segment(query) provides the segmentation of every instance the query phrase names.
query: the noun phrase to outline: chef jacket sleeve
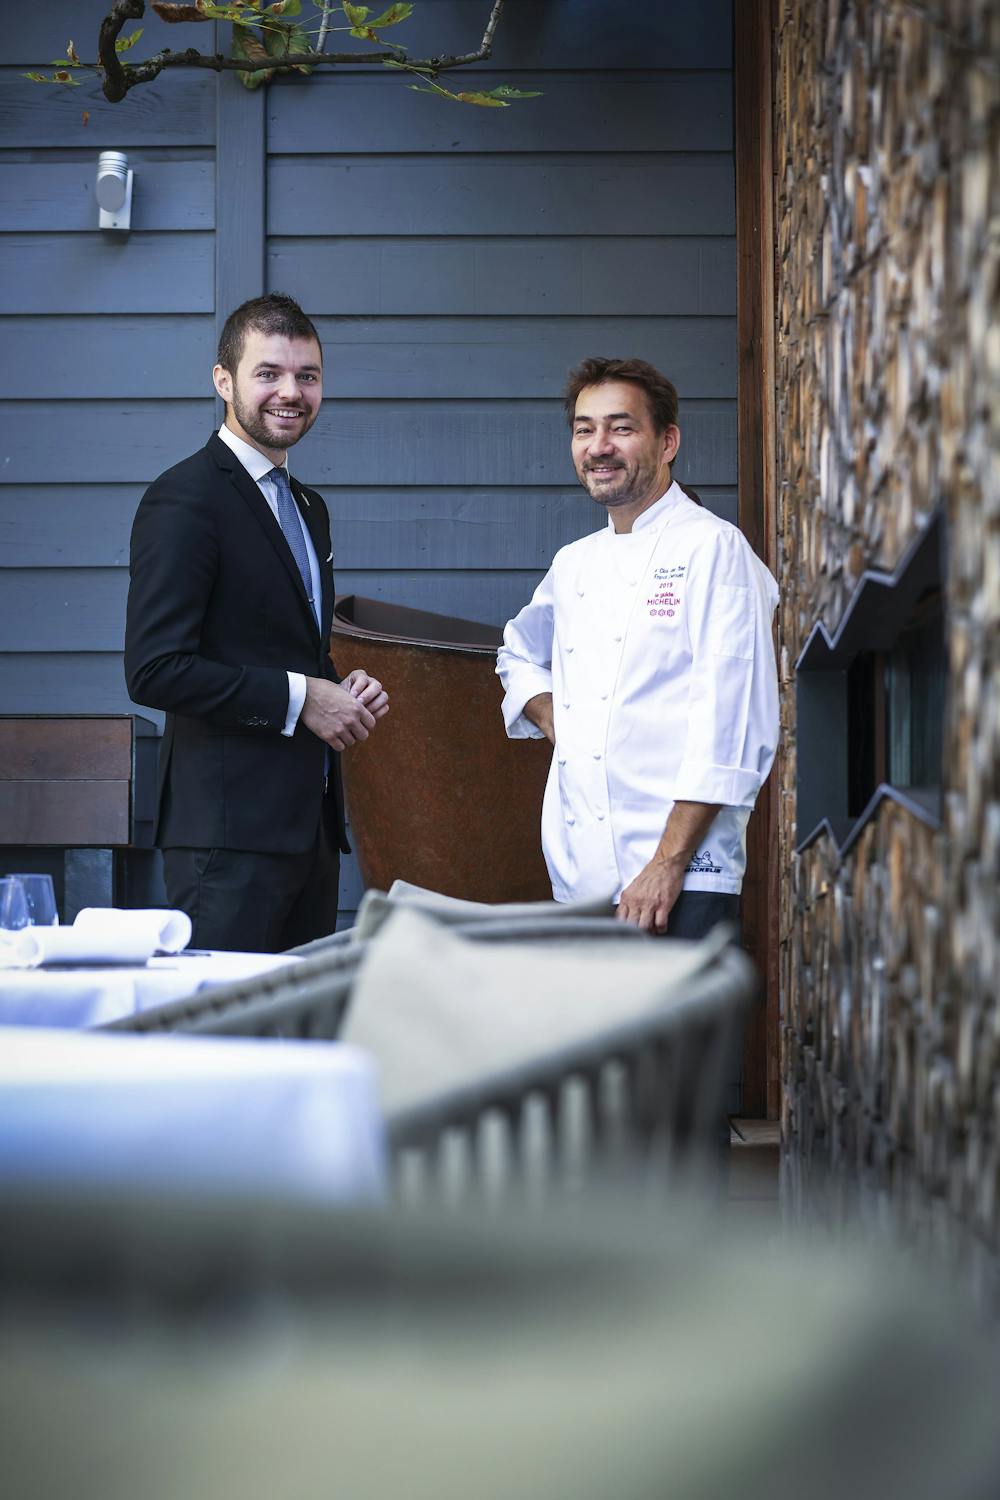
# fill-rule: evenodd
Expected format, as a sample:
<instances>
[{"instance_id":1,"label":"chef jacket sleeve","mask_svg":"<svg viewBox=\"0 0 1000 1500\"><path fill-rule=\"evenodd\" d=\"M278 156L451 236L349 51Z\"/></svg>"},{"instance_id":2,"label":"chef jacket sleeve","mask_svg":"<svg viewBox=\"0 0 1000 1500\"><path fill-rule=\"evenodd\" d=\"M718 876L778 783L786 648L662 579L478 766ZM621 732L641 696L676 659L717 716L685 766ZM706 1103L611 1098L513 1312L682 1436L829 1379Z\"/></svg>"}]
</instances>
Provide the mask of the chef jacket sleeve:
<instances>
[{"instance_id":1,"label":"chef jacket sleeve","mask_svg":"<svg viewBox=\"0 0 1000 1500\"><path fill-rule=\"evenodd\" d=\"M524 705L537 694L552 693L553 607L553 571L551 568L535 591L531 600L505 628L502 645L499 650L496 670L505 689L502 710L508 738L544 738L542 731L523 714Z\"/></svg>"},{"instance_id":2,"label":"chef jacket sleeve","mask_svg":"<svg viewBox=\"0 0 1000 1500\"><path fill-rule=\"evenodd\" d=\"M737 530L714 532L692 555L686 581L686 609L691 656L685 745L672 796L677 800L751 808L774 760L778 733L778 691L771 623L778 596L775 581Z\"/></svg>"}]
</instances>

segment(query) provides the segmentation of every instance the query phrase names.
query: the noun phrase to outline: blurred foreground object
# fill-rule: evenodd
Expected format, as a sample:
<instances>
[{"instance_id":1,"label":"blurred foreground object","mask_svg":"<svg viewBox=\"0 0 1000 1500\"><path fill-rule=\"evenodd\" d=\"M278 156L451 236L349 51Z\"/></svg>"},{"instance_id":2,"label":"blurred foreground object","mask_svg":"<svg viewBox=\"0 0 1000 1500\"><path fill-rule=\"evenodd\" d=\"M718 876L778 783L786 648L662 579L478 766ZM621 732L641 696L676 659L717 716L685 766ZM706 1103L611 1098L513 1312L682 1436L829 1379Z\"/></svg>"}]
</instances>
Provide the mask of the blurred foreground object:
<instances>
[{"instance_id":1,"label":"blurred foreground object","mask_svg":"<svg viewBox=\"0 0 1000 1500\"><path fill-rule=\"evenodd\" d=\"M145 1500L349 1497L353 1500L664 1500L786 1500L943 1500L989 1500L1000 1478L997 1353L961 1322L941 1289L912 1283L897 1262L739 1236L681 1199L666 1218L650 1216L633 1198L527 1224L516 1215L438 1222L403 1216L360 1222L279 1200L243 1206L20 1194L0 1241L6 1489L13 1495L44 1495L47 1500Z\"/></svg>"}]
</instances>

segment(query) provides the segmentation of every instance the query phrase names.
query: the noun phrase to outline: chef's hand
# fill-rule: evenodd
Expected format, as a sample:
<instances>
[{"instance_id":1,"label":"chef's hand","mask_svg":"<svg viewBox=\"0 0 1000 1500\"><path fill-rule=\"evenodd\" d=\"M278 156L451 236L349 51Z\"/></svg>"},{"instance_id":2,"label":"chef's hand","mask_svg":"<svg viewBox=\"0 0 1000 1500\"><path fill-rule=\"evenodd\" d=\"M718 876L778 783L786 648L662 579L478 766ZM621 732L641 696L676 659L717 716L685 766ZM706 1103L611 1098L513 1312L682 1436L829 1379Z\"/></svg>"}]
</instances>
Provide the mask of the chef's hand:
<instances>
[{"instance_id":1,"label":"chef's hand","mask_svg":"<svg viewBox=\"0 0 1000 1500\"><path fill-rule=\"evenodd\" d=\"M342 686L346 688L352 696L365 706L376 719L382 718L388 713L389 701L387 692L383 690L381 683L367 674L363 669L354 669L343 681Z\"/></svg>"},{"instance_id":2,"label":"chef's hand","mask_svg":"<svg viewBox=\"0 0 1000 1500\"><path fill-rule=\"evenodd\" d=\"M523 709L523 714L540 729L546 738L554 745L555 741L553 710L553 695L549 693L541 693L533 697L526 702Z\"/></svg>"},{"instance_id":3,"label":"chef's hand","mask_svg":"<svg viewBox=\"0 0 1000 1500\"><path fill-rule=\"evenodd\" d=\"M655 856L623 891L616 913L619 920L629 922L643 930L660 935L667 931L669 915L682 890L687 859L674 859Z\"/></svg>"},{"instance_id":4,"label":"chef's hand","mask_svg":"<svg viewBox=\"0 0 1000 1500\"><path fill-rule=\"evenodd\" d=\"M300 717L301 721L308 729L332 748L339 751L368 738L368 734L375 726L375 718L370 710L345 687L320 678L306 676L306 694Z\"/></svg>"}]
</instances>

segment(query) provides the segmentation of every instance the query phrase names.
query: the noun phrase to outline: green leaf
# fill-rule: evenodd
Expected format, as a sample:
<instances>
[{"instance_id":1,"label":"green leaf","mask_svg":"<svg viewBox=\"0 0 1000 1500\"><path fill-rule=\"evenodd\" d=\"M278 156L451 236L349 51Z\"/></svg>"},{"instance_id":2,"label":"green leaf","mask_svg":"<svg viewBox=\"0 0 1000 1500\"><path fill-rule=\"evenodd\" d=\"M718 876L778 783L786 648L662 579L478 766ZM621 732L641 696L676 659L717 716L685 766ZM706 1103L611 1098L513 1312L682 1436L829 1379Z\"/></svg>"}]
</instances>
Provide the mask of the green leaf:
<instances>
[{"instance_id":1,"label":"green leaf","mask_svg":"<svg viewBox=\"0 0 1000 1500\"><path fill-rule=\"evenodd\" d=\"M269 61L267 51L255 32L249 27L234 24L232 35L232 56L252 62ZM270 79L271 69L256 69L248 72L240 72L238 76L243 86L250 90L255 90Z\"/></svg>"},{"instance_id":2,"label":"green leaf","mask_svg":"<svg viewBox=\"0 0 1000 1500\"><path fill-rule=\"evenodd\" d=\"M414 8L413 3L397 3L392 5L378 17L373 19L366 24L373 29L378 29L397 24L407 19L411 14Z\"/></svg>"},{"instance_id":3,"label":"green leaf","mask_svg":"<svg viewBox=\"0 0 1000 1500\"><path fill-rule=\"evenodd\" d=\"M342 0L342 8L345 15L352 28L363 26L369 14L369 8L365 6L352 4L347 0Z\"/></svg>"},{"instance_id":4,"label":"green leaf","mask_svg":"<svg viewBox=\"0 0 1000 1500\"><path fill-rule=\"evenodd\" d=\"M543 91L522 91L507 85L501 85L487 92L493 97L501 99L522 99L543 96Z\"/></svg>"},{"instance_id":5,"label":"green leaf","mask_svg":"<svg viewBox=\"0 0 1000 1500\"><path fill-rule=\"evenodd\" d=\"M281 59L292 53L308 53L312 51L312 44L309 33L302 27L289 23L274 21L262 28L263 44L269 56L276 59ZM312 71L308 65L298 64L295 68L307 73Z\"/></svg>"},{"instance_id":6,"label":"green leaf","mask_svg":"<svg viewBox=\"0 0 1000 1500\"><path fill-rule=\"evenodd\" d=\"M144 28L139 28L126 37L119 36L115 42L115 51L120 54L129 50L136 44L143 34Z\"/></svg>"},{"instance_id":7,"label":"green leaf","mask_svg":"<svg viewBox=\"0 0 1000 1500\"><path fill-rule=\"evenodd\" d=\"M300 15L302 7L302 0L274 0L267 7L268 12L277 17L290 17ZM303 50L310 50L309 46Z\"/></svg>"}]
</instances>

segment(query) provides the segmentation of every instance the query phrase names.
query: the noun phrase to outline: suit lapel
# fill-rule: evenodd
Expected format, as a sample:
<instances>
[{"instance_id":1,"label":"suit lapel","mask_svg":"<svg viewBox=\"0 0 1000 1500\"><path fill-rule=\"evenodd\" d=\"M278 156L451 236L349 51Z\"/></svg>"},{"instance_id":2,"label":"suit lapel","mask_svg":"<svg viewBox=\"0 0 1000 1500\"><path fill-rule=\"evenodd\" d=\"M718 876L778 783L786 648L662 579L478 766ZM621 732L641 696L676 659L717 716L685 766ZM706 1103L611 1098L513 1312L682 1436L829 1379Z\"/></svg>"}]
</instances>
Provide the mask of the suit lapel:
<instances>
[{"instance_id":1,"label":"suit lapel","mask_svg":"<svg viewBox=\"0 0 1000 1500\"><path fill-rule=\"evenodd\" d=\"M258 486L234 454L214 433L208 444L220 468L226 470L230 480L263 529L290 581L313 630L317 630L316 619L295 560L275 516ZM310 534L315 540L312 523L308 519L308 511L305 511ZM293 480L293 491L297 488Z\"/></svg>"}]
</instances>

